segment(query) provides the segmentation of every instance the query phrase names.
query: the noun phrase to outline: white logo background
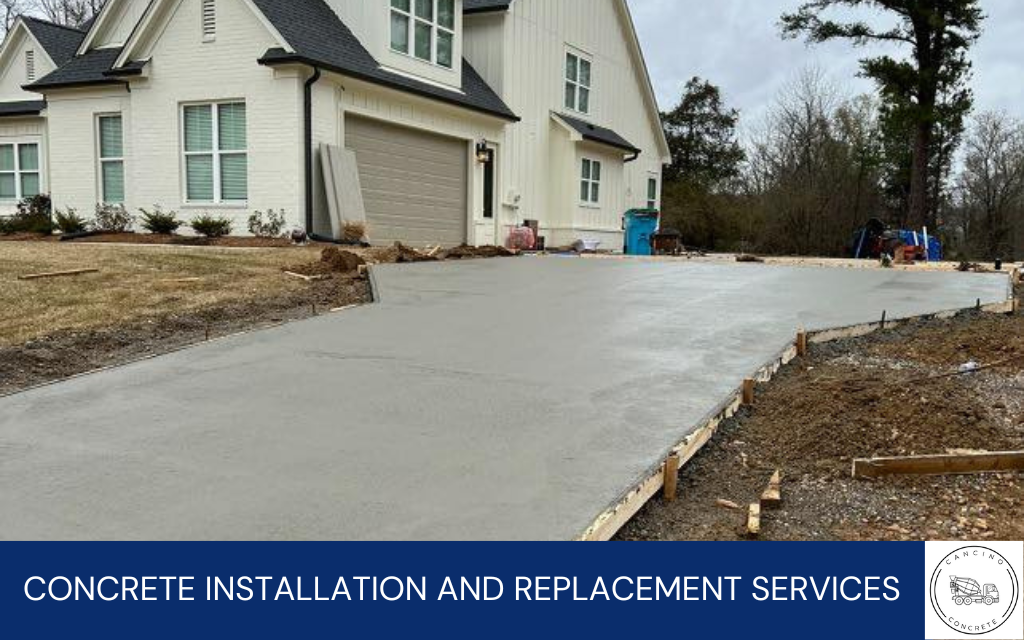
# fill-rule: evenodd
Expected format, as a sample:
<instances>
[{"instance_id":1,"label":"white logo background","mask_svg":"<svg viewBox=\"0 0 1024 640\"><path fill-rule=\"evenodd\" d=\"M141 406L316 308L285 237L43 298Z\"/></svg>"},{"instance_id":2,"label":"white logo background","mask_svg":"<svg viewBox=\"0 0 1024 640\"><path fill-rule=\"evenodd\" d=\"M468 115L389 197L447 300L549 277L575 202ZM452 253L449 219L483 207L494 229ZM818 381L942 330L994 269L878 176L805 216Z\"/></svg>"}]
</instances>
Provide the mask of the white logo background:
<instances>
[{"instance_id":1,"label":"white logo background","mask_svg":"<svg viewBox=\"0 0 1024 640\"><path fill-rule=\"evenodd\" d=\"M1021 581L1024 576L1024 543L987 542L981 543L949 542L926 542L925 591L926 637L930 640L947 640L955 638L983 638L987 640L1024 640L1024 605L1020 596ZM956 605L951 587L951 579L954 575L964 581L974 580L981 591L979 599L971 604ZM953 627L957 625L990 624L994 622L1002 624L994 630L969 633L957 632ZM1015 590L1005 569L989 558L993 555L973 552L989 549L1005 559L1015 575ZM998 586L1000 603L991 605L984 604L984 589L990 584ZM936 584L932 583L941 564L941 571ZM937 602L945 618L937 612L933 600ZM1006 612L1016 598L1015 611ZM968 591L973 590L969 582Z\"/></svg>"}]
</instances>

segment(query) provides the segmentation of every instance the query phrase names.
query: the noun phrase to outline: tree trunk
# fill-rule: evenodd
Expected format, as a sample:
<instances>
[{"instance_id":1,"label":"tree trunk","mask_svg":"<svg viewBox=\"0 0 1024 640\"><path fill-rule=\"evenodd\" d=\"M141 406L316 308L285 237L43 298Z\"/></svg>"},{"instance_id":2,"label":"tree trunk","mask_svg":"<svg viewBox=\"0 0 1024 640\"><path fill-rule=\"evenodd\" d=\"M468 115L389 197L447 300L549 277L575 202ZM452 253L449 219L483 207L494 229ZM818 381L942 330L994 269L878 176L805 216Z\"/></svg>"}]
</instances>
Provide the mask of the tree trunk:
<instances>
[{"instance_id":1,"label":"tree trunk","mask_svg":"<svg viewBox=\"0 0 1024 640\"><path fill-rule=\"evenodd\" d=\"M913 158L912 163L908 221L911 228L919 229L929 225L928 179L930 170L930 154L933 131L933 125L929 122L917 123L915 128Z\"/></svg>"}]
</instances>

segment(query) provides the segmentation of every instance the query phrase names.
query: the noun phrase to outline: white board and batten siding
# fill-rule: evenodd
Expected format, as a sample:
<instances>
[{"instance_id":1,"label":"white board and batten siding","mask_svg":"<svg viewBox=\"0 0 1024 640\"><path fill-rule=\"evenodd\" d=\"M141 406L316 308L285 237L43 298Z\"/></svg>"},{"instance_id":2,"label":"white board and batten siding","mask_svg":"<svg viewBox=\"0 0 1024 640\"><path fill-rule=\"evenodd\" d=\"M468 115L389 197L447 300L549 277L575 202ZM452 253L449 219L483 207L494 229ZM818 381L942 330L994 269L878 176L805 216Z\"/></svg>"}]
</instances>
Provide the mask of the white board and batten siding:
<instances>
[{"instance_id":1,"label":"white board and batten siding","mask_svg":"<svg viewBox=\"0 0 1024 640\"><path fill-rule=\"evenodd\" d=\"M617 0L516 0L509 15L467 17L470 30L480 23L487 37L467 36L467 58L486 78L500 86L503 99L524 121L509 128L504 151L503 225L513 225L525 219L538 219L549 244L565 244L581 238L602 240L604 249L622 248L621 215L630 208L647 206L648 179L661 176L663 157L659 147L657 111L648 101L643 68L638 65L630 44L631 35ZM573 148L558 143L556 138L569 135L563 129L551 126L550 112L564 112L565 55L570 48L592 60L591 110L588 115L572 114L613 130L643 151L638 160L624 164L621 155L606 158L602 175L602 197L598 207L580 203L580 150L590 146L580 144ZM565 165L572 165L571 176Z\"/></svg>"}]
</instances>

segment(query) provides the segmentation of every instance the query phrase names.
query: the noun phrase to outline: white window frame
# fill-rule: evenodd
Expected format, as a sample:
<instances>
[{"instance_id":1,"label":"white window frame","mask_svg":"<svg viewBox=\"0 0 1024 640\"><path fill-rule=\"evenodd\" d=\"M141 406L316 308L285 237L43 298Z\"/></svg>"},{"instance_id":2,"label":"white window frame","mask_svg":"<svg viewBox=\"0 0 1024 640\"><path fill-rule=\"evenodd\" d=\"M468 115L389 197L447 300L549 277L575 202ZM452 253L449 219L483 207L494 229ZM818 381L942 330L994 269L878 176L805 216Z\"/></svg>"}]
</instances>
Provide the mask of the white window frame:
<instances>
[{"instance_id":1,"label":"white window frame","mask_svg":"<svg viewBox=\"0 0 1024 640\"><path fill-rule=\"evenodd\" d=\"M246 186L247 196L246 200L224 200L222 196L221 157L225 155L232 156L245 155L248 175L250 157L248 127L248 103L243 99L223 99L225 100L186 102L179 105L180 130L179 134L181 187L182 202L189 206L212 206L230 208L244 208L248 206L248 199L251 182L247 179ZM246 142L245 149L224 151L220 149L219 112L221 105L241 104L246 106ZM186 152L185 127L185 111L187 107L199 107L210 106L212 121L212 150ZM212 156L213 160L213 169L214 199L210 201L192 200L188 198L188 183L187 158L193 156Z\"/></svg>"},{"instance_id":2,"label":"white window frame","mask_svg":"<svg viewBox=\"0 0 1024 640\"><path fill-rule=\"evenodd\" d=\"M580 182L578 188L579 192L582 197L583 185L587 186L587 196L580 198L581 205L592 207L599 207L601 200L603 169L603 162L598 160L584 157L580 164ZM594 187L597 186L597 197L594 199ZM589 166L589 171L584 173L585 168ZM595 166L597 168L596 179L594 170Z\"/></svg>"},{"instance_id":3,"label":"white window frame","mask_svg":"<svg viewBox=\"0 0 1024 640\"><path fill-rule=\"evenodd\" d=\"M566 49L563 61L563 105L572 112L584 115L590 115L593 108L593 101L594 67L592 57L576 49ZM582 69L584 61L589 67L590 71L589 84L582 84ZM570 57L576 59L576 78L570 77L568 71ZM582 109L580 103L581 89L587 91L588 97L586 110ZM573 93L572 104L568 104L568 93L571 87Z\"/></svg>"},{"instance_id":4,"label":"white window frame","mask_svg":"<svg viewBox=\"0 0 1024 640\"><path fill-rule=\"evenodd\" d=\"M387 15L388 25L387 29L389 50L393 52L423 63L428 63L443 69L454 70L457 60L457 30L459 17L458 12L458 1L454 0L453 17L454 23L451 29L440 24L438 11L441 0L433 0L433 17L431 22L416 16L416 0L410 0L410 8L408 12L396 7L391 4L391 0L387 0L389 9ZM408 51L403 51L392 46L391 27L391 18L394 13L400 15L408 19ZM431 27L430 50L431 54L429 60L416 56L416 26L417 22ZM452 64L447 66L438 62L438 32L450 34L452 38Z\"/></svg>"},{"instance_id":5,"label":"white window frame","mask_svg":"<svg viewBox=\"0 0 1024 640\"><path fill-rule=\"evenodd\" d=\"M105 164L114 163L120 163L122 167L123 189L127 192L127 180L125 154L124 118L122 112L96 113L95 123L97 174L97 188L99 195L98 201L104 204L123 205L124 201L118 202L107 200L103 169ZM103 157L101 128L100 123L104 118L121 118L122 132L121 148L122 155L118 157ZM127 193L123 193L125 200L127 197Z\"/></svg>"},{"instance_id":6,"label":"white window frame","mask_svg":"<svg viewBox=\"0 0 1024 640\"><path fill-rule=\"evenodd\" d=\"M654 175L648 175L647 192L647 209L657 209L658 205L660 186L660 180ZM652 195L651 188L653 185L654 191Z\"/></svg>"},{"instance_id":7,"label":"white window frame","mask_svg":"<svg viewBox=\"0 0 1024 640\"><path fill-rule=\"evenodd\" d=\"M22 174L37 174L39 178L39 194L46 194L46 190L44 166L43 148L41 140L25 139L0 139L0 146L14 146L14 171L0 171L4 175L13 174L15 178L15 190L16 196L12 198L0 198L0 202L8 203L19 203L25 199L22 183ZM21 171L20 146L37 146L38 168L34 171Z\"/></svg>"}]
</instances>

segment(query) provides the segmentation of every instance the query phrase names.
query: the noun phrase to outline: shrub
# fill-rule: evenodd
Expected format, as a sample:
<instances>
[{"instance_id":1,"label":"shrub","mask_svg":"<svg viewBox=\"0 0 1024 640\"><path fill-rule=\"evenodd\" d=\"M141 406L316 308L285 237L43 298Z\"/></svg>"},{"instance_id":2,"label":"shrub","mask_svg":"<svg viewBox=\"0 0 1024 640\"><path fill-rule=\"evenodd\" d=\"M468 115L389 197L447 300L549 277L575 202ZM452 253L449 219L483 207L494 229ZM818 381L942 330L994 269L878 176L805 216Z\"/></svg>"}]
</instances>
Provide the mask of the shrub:
<instances>
[{"instance_id":1,"label":"shrub","mask_svg":"<svg viewBox=\"0 0 1024 640\"><path fill-rule=\"evenodd\" d=\"M164 212L159 205L154 205L153 212L140 208L141 227L153 234L162 235L174 235L184 223L177 219L177 212L174 211Z\"/></svg>"},{"instance_id":2,"label":"shrub","mask_svg":"<svg viewBox=\"0 0 1024 640\"><path fill-rule=\"evenodd\" d=\"M79 216L74 208L68 207L65 211L57 210L55 213L55 226L62 234L75 234L87 231L89 226L86 220Z\"/></svg>"},{"instance_id":3,"label":"shrub","mask_svg":"<svg viewBox=\"0 0 1024 640\"><path fill-rule=\"evenodd\" d=\"M123 233L130 232L135 219L130 215L122 205L104 204L97 204L94 224L94 228L98 231L106 233Z\"/></svg>"},{"instance_id":4,"label":"shrub","mask_svg":"<svg viewBox=\"0 0 1024 640\"><path fill-rule=\"evenodd\" d=\"M260 211L256 211L249 217L248 226L250 233L257 237L264 238L277 238L283 235L286 225L286 217L284 209L277 213L274 209L269 209L266 214L268 220L264 221L264 214Z\"/></svg>"},{"instance_id":5,"label":"shrub","mask_svg":"<svg viewBox=\"0 0 1024 640\"><path fill-rule=\"evenodd\" d=\"M0 233L6 234L21 233L33 233L47 235L51 234L53 230L53 223L51 219L52 204L48 195L39 195L32 198L28 198L20 202L17 206L17 212L12 216L0 222Z\"/></svg>"},{"instance_id":6,"label":"shrub","mask_svg":"<svg viewBox=\"0 0 1024 640\"><path fill-rule=\"evenodd\" d=\"M217 218L213 217L208 214L204 214L193 219L190 225L195 232L208 238L220 238L231 234L233 225L229 219L221 217Z\"/></svg>"}]
</instances>

